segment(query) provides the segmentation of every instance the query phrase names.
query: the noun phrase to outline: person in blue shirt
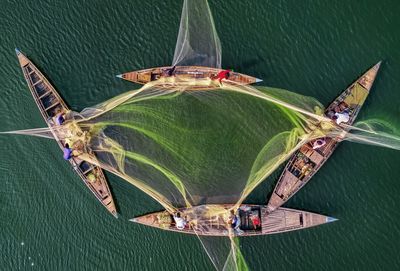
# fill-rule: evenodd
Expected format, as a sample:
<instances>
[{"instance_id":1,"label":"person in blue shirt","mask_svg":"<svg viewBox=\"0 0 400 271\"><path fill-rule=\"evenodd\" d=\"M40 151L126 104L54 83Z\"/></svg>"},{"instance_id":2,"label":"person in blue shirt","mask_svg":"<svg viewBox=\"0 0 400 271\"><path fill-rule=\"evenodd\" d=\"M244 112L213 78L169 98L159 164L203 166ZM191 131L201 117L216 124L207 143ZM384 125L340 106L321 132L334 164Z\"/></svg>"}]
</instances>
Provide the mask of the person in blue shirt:
<instances>
[{"instance_id":1,"label":"person in blue shirt","mask_svg":"<svg viewBox=\"0 0 400 271\"><path fill-rule=\"evenodd\" d=\"M65 116L64 118L65 114L61 112L60 113L56 115L55 120L56 124L58 125L62 125L65 121Z\"/></svg>"},{"instance_id":2,"label":"person in blue shirt","mask_svg":"<svg viewBox=\"0 0 400 271\"><path fill-rule=\"evenodd\" d=\"M229 223L234 230L237 226L238 222L238 218L235 214L234 210L232 210L234 209L230 210L230 215L228 219L228 225Z\"/></svg>"},{"instance_id":3,"label":"person in blue shirt","mask_svg":"<svg viewBox=\"0 0 400 271\"><path fill-rule=\"evenodd\" d=\"M63 157L66 161L67 160L71 159L73 155L72 154L73 150L70 148L68 143L66 143L63 149Z\"/></svg>"}]
</instances>

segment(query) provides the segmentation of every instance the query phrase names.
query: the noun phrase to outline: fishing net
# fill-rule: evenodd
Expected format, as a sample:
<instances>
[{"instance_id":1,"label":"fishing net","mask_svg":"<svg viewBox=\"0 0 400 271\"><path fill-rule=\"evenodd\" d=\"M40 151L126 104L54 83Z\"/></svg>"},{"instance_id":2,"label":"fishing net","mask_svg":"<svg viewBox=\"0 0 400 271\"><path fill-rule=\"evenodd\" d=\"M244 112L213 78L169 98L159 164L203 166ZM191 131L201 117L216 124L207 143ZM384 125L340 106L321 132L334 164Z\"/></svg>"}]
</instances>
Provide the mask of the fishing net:
<instances>
[{"instance_id":1,"label":"fishing net","mask_svg":"<svg viewBox=\"0 0 400 271\"><path fill-rule=\"evenodd\" d=\"M138 90L128 92L101 104L84 110L80 113L70 112L64 125L56 128L57 137L74 142L84 139L86 147L94 152L95 156L85 153L79 157L96 164L128 181L156 200L172 213L179 207L188 207L208 204L206 209L202 207L195 207L198 215L190 222L197 233L202 234L209 230L210 217L215 217L222 224L226 223L229 213L227 209L211 205L215 203L229 203L238 206L257 185L264 180L301 145L311 140L326 136L337 137L341 135L341 139L400 149L400 141L393 126L378 120L362 121L351 127L345 127L351 131L343 135L344 130L332 125L332 121L322 116L323 107L317 100L279 89L264 87L241 86L224 83L221 88L209 91L186 91L185 86L164 88L165 84L161 81L147 85ZM228 232L228 238L199 237L202 243L217 269L233 270L246 265L237 242L233 238L234 233ZM48 137L50 131L46 129L21 130L19 134L30 134Z\"/></svg>"},{"instance_id":2,"label":"fishing net","mask_svg":"<svg viewBox=\"0 0 400 271\"><path fill-rule=\"evenodd\" d=\"M280 96L286 96L288 100L296 100L297 106L304 105L299 111L313 109L321 112L321 106L316 100L279 90L270 88L251 89L251 94L247 87L229 86L210 91L184 91L184 86L180 89L164 88L162 82L145 89L126 94L133 97L108 111L104 110L103 105L99 108L85 110L85 115L88 111L104 113L79 122L81 128L88 131L89 137L88 146L95 152L97 161L86 159L120 176L145 192L155 199L172 213L179 207L188 207L208 204L207 210L197 208L197 215L190 220L208 254L217 268L230 268L237 265L237 259L243 259L237 245L231 242L224 246L230 239L223 240L200 235L209 231L210 218L214 217L221 225L225 225L230 211L210 204L216 203L230 203L239 205L251 191L293 153L299 143L306 140L307 131L312 129L315 120L285 106L285 102L276 102ZM228 232L227 236L233 236L233 232ZM261 100L257 95L267 98Z\"/></svg>"},{"instance_id":3,"label":"fishing net","mask_svg":"<svg viewBox=\"0 0 400 271\"><path fill-rule=\"evenodd\" d=\"M159 85L154 85L146 90L155 94L154 98L148 95L144 98L138 95L107 112L79 125L88 127L92 138L90 145L95 152L103 168L110 168L160 202L170 213L183 206L190 207L208 203L207 210L202 209L191 222L214 265L218 270L240 270L247 267L238 245L233 239L234 233L229 231L227 235L230 239L216 239L201 235L210 229L209 225L217 220L222 224L227 222L228 210L209 204L216 203L233 203L238 207L257 185L264 180L296 150L303 144L318 138L331 137L400 149L399 138L388 131L390 127L384 126L387 132L383 133L378 121L361 123L353 127L346 127L350 133L334 125L331 120L322 116L323 108L316 100L291 93L283 90L261 87L226 85L217 90L200 92L166 89Z\"/></svg>"},{"instance_id":4,"label":"fishing net","mask_svg":"<svg viewBox=\"0 0 400 271\"><path fill-rule=\"evenodd\" d=\"M221 45L215 27L213 18L208 4L206 0L193 1L191 0L185 0L183 6L179 31L172 66L203 66L221 68Z\"/></svg>"},{"instance_id":5,"label":"fishing net","mask_svg":"<svg viewBox=\"0 0 400 271\"><path fill-rule=\"evenodd\" d=\"M213 91L183 91L170 88L164 89L163 83L147 86L145 91L139 90L125 94L129 99L118 97L122 104L107 110L109 103L103 104L98 107L84 110L82 114L75 115L80 127L88 133L87 145L95 152L99 165L113 172L117 172L133 184L143 189L143 184L164 197L156 197L169 211L177 207L216 203L236 203L243 200L255 187L292 153L301 136L305 134L311 122L300 113L286 109L281 105L237 92L228 87ZM262 94L276 100L267 91L280 94L281 90L264 88ZM318 102L310 98L302 98L314 104L310 107L321 108ZM88 112L95 113L89 117ZM298 96L293 94L293 100Z\"/></svg>"},{"instance_id":6,"label":"fishing net","mask_svg":"<svg viewBox=\"0 0 400 271\"><path fill-rule=\"evenodd\" d=\"M227 238L216 238L199 236L209 231L210 222L225 225L231 209L238 207L248 195L296 150L303 144L317 138L330 137L396 149L400 149L400 140L395 126L377 119L359 122L352 126L340 128L322 115L324 108L317 100L280 89L237 85L230 83L223 83L220 88L208 91L190 91L187 84L165 84L164 79L146 85L139 89L125 93L96 106L87 108L80 113L67 112L65 125L53 127L57 137L72 143L82 140L87 149L79 158L98 165L131 183L156 200L167 210L172 213L180 207L194 207L196 215L191 220L192 226L217 269L233 270L247 267L237 241L233 240L234 235L227 226ZM44 128L11 132L51 138L51 130ZM211 80L196 79L195 83L204 85ZM229 209L213 204L231 203Z\"/></svg>"},{"instance_id":7,"label":"fishing net","mask_svg":"<svg viewBox=\"0 0 400 271\"><path fill-rule=\"evenodd\" d=\"M96 164L128 181L156 200L166 209L172 213L179 207L187 207L208 204L207 215L198 215L195 227L197 233L207 232L207 217L217 217L224 226L230 211L210 204L217 203L240 204L250 192L292 153L300 142L305 140L319 118L322 106L315 99L302 96L282 90L264 87L257 88L224 84L220 88L209 91L188 91L186 85L165 87L163 80L146 85L138 90L128 92L101 104L84 110L80 113L69 112L65 124L56 128L57 137L72 142L82 140L88 151L80 155L81 159ZM201 237L202 243L213 262L219 268L233 265L224 260L235 260L241 256L235 244L222 245L225 241L208 237ZM211 80L196 79L196 84L205 84ZM308 117L300 111L307 112L314 117ZM282 101L280 97L285 97L287 101ZM232 237L233 233L226 234Z\"/></svg>"}]
</instances>

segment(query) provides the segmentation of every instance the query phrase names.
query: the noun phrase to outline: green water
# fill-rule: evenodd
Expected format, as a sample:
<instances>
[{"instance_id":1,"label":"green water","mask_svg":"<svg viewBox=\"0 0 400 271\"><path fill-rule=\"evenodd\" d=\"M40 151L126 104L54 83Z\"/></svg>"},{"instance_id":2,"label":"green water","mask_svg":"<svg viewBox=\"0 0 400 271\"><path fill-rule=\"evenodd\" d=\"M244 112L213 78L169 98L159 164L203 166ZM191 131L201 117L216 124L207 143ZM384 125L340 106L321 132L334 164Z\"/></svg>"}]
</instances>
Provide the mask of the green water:
<instances>
[{"instance_id":1,"label":"green water","mask_svg":"<svg viewBox=\"0 0 400 271\"><path fill-rule=\"evenodd\" d=\"M105 211L62 158L58 146L53 142L43 139L18 136L0 136L0 213L0 270L213 270L196 237L165 232L127 222L129 218L162 209L157 203L121 179L107 174L120 214L118 221ZM209 0L223 48L223 66L264 79L263 84L287 89L315 97L326 105L365 70L380 60L384 61L374 87L359 116L359 120L376 117L399 123L400 109L400 34L398 28L400 21L398 1L223 1ZM72 109L77 111L136 87L132 84L118 80L114 75L126 71L171 64L179 23L182 1L58 1L2 1L0 11L0 127L0 131L41 127L45 125L23 79L13 48L19 46L49 78ZM252 270L400 270L398 252L400 245L400 213L396 203L400 201L400 154L396 151L346 142L340 146L330 160L304 189L289 201L287 206L339 217L339 222L307 230L277 235L241 239L241 249ZM248 202L261 204L265 202L278 176L278 172L251 194Z\"/></svg>"}]
</instances>

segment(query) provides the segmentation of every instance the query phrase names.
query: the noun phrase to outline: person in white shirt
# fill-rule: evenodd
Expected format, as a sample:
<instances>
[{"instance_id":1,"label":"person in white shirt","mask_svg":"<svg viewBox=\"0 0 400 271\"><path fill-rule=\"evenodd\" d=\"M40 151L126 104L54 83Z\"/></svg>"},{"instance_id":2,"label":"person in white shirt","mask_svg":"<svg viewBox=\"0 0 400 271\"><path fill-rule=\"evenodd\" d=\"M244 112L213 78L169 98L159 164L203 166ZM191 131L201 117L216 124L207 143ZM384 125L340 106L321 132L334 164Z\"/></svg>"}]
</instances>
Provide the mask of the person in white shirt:
<instances>
[{"instance_id":1,"label":"person in white shirt","mask_svg":"<svg viewBox=\"0 0 400 271\"><path fill-rule=\"evenodd\" d=\"M337 124L339 124L343 122L345 123L349 121L350 118L348 113L345 111L346 112L339 113L335 113L334 117L334 121L335 120Z\"/></svg>"},{"instance_id":2,"label":"person in white shirt","mask_svg":"<svg viewBox=\"0 0 400 271\"><path fill-rule=\"evenodd\" d=\"M177 229L182 230L184 229L187 223L187 221L183 218L181 216L179 212L177 213L175 213L177 214L173 216L176 226Z\"/></svg>"},{"instance_id":3,"label":"person in white shirt","mask_svg":"<svg viewBox=\"0 0 400 271\"><path fill-rule=\"evenodd\" d=\"M313 142L313 148L314 150L318 149L322 147L326 144L326 142L324 138L320 138Z\"/></svg>"}]
</instances>

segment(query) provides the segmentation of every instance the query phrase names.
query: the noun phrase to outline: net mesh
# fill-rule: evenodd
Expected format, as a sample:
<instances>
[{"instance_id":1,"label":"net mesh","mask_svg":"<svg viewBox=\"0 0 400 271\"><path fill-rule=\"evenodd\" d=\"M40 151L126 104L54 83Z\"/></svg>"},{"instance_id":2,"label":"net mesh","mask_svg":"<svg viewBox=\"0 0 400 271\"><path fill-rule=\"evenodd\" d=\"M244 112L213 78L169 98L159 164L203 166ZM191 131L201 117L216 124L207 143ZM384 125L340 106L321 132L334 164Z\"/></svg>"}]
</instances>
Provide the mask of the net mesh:
<instances>
[{"instance_id":1,"label":"net mesh","mask_svg":"<svg viewBox=\"0 0 400 271\"><path fill-rule=\"evenodd\" d=\"M229 270L247 268L232 230L226 226L230 209L235 209L259 183L264 180L297 149L306 142L323 137L335 137L344 140L400 149L400 139L395 125L376 119L359 122L352 126L338 126L322 115L324 108L317 100L284 90L266 87L240 86L227 82L222 84L220 88L209 91L185 91L185 85L165 88L163 82L153 82L140 89L128 92L101 104L84 110L80 113L68 112L66 123L52 130L58 137L72 143L82 141L87 149L80 158L103 168L119 176L140 189L159 202L172 214L180 207L194 207L196 216L191 220L191 224L196 233L203 234L211 229L207 226L217 222L226 227L228 239L200 237L202 243L216 268ZM34 135L49 138L52 131L43 128L37 129L9 132L13 133ZM232 203L230 208L223 208L217 203ZM207 203L206 207L195 207Z\"/></svg>"},{"instance_id":2,"label":"net mesh","mask_svg":"<svg viewBox=\"0 0 400 271\"><path fill-rule=\"evenodd\" d=\"M96 154L99 163L141 182L162 194L167 201L162 205L187 206L224 202L229 203L240 202L281 163L288 157L299 143L299 138L305 135L312 121L308 120L300 113L288 110L268 100L258 99L254 96L246 96L228 87L213 91L188 92L165 90L155 83L142 98L141 92L117 106L107 111L103 105L91 112L104 112L96 117L81 118L78 123L88 134L88 145ZM263 92L256 90L272 100L277 99L267 94L268 90L278 94L280 90L263 88ZM319 102L309 98L316 107L320 108Z\"/></svg>"},{"instance_id":3,"label":"net mesh","mask_svg":"<svg viewBox=\"0 0 400 271\"><path fill-rule=\"evenodd\" d=\"M207 0L201 0L195 1L189 0L185 0L183 6L179 31L173 61L173 66L203 66L221 68L221 47L219 38L216 31L214 22Z\"/></svg>"}]
</instances>

